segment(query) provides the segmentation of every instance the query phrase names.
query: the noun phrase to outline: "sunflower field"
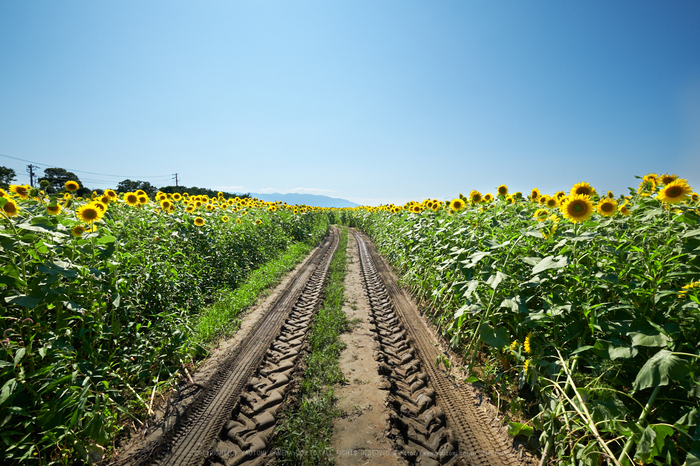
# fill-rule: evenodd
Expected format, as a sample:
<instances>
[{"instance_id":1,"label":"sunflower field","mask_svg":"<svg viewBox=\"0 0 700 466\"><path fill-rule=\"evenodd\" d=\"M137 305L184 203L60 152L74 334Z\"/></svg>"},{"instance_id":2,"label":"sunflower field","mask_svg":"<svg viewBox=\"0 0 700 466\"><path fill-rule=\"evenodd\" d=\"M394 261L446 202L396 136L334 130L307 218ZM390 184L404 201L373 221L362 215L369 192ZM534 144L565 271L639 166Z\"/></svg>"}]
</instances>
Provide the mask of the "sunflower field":
<instances>
[{"instance_id":1,"label":"sunflower field","mask_svg":"<svg viewBox=\"0 0 700 466\"><path fill-rule=\"evenodd\" d=\"M0 446L3 464L70 464L87 458L91 451L111 445L116 434L128 422L140 424L157 388L166 381L177 381L185 364L202 357L207 352L193 336L199 314L224 290L235 289L255 270L297 244L315 245L328 232L328 215L319 209L246 199L158 193L153 200L144 192L131 192L119 197L112 189L88 199L72 197L79 185L69 180L63 193L49 195L28 186L11 185L8 193L0 189Z\"/></svg>"},{"instance_id":2,"label":"sunflower field","mask_svg":"<svg viewBox=\"0 0 700 466\"><path fill-rule=\"evenodd\" d=\"M450 202L435 200L342 211L342 221L370 235L385 257L389 259L442 335L463 358L469 382L480 382L508 414L510 433L529 442L539 455L557 464L700 464L700 431L697 427L700 401L700 221L697 192L676 176L648 174L626 195L599 193L588 183L578 183L569 190L547 195L534 188L530 193L511 193L505 184L497 188L495 195L473 191Z\"/></svg>"}]
</instances>

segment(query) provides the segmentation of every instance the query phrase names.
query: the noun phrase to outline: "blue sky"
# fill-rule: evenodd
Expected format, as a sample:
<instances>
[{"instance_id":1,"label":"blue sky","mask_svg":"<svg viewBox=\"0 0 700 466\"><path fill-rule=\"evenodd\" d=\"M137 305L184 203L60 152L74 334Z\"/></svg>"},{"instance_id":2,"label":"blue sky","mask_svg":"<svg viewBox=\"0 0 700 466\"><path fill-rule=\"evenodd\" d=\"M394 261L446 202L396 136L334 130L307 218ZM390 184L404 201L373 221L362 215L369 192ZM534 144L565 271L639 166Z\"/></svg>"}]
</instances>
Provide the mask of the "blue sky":
<instances>
[{"instance_id":1,"label":"blue sky","mask_svg":"<svg viewBox=\"0 0 700 466\"><path fill-rule=\"evenodd\" d=\"M624 193L648 172L679 174L698 191L700 182L700 1L665 1L390 1L172 1L0 1L0 154L39 163L42 168L58 166L97 174L77 173L89 188L108 188L126 177L150 181L157 186L172 185L175 172L183 185L244 192L304 192L329 195L371 205L427 198L450 198L473 189L491 193L503 182L513 190L528 191L535 186L547 194L585 180L601 191ZM25 162L0 156L0 164L17 170L20 182L28 182Z\"/></svg>"}]
</instances>

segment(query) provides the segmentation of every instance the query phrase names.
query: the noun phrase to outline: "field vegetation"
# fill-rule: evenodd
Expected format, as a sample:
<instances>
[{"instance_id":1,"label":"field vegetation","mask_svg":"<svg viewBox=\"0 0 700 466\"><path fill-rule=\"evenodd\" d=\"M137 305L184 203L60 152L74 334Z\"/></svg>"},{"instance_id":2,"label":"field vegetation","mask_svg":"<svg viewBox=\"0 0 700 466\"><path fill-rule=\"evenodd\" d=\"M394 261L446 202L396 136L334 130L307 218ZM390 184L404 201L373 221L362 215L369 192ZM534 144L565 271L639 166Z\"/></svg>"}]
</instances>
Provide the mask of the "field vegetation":
<instances>
[{"instance_id":1,"label":"field vegetation","mask_svg":"<svg viewBox=\"0 0 700 466\"><path fill-rule=\"evenodd\" d=\"M328 231L328 215L316 209L263 202L254 199L161 192L150 198L143 190L119 195L111 190L85 198L75 197L81 185L69 180L61 192L51 194L22 185L11 185L8 190L0 190L0 333L0 441L3 464L72 464L111 447L120 430L132 423L137 427L152 410L155 394L176 383L187 365L206 356L208 343L236 329L238 313L254 302L260 292L293 267Z\"/></svg>"},{"instance_id":2,"label":"field vegetation","mask_svg":"<svg viewBox=\"0 0 700 466\"><path fill-rule=\"evenodd\" d=\"M626 195L599 193L587 183L579 183L568 190L547 195L534 188L530 193L511 193L504 184L493 194L471 193L448 202L430 199L420 202L350 210L340 213L344 222L367 232L401 275L446 340L463 357L467 380L481 383L510 418L510 433L531 441L538 454L559 464L700 464L700 431L697 427L700 396L700 231L697 194L678 176L648 174Z\"/></svg>"}]
</instances>

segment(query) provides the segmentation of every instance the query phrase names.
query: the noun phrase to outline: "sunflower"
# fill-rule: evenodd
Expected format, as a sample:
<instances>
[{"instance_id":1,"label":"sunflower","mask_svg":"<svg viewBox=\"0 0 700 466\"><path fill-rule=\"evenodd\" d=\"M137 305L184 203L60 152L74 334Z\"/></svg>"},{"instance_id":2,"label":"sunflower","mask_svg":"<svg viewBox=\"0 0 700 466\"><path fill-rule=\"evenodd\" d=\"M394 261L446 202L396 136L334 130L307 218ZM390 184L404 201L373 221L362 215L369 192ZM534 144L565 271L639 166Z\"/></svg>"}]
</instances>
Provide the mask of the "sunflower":
<instances>
[{"instance_id":1,"label":"sunflower","mask_svg":"<svg viewBox=\"0 0 700 466\"><path fill-rule=\"evenodd\" d=\"M546 209L537 209L534 214L534 218L538 221L540 222L545 221L548 217L550 212Z\"/></svg>"},{"instance_id":2,"label":"sunflower","mask_svg":"<svg viewBox=\"0 0 700 466\"><path fill-rule=\"evenodd\" d=\"M77 217L84 223L91 223L100 220L102 217L104 212L98 207L93 203L88 203L78 208L76 212Z\"/></svg>"},{"instance_id":3,"label":"sunflower","mask_svg":"<svg viewBox=\"0 0 700 466\"><path fill-rule=\"evenodd\" d=\"M637 191L640 196L644 197L648 197L652 195L656 189L657 185L655 180L648 179L643 179L640 183Z\"/></svg>"},{"instance_id":4,"label":"sunflower","mask_svg":"<svg viewBox=\"0 0 700 466\"><path fill-rule=\"evenodd\" d=\"M80 188L80 184L76 181L70 180L65 182L64 187L67 191L71 192L75 192L79 190Z\"/></svg>"},{"instance_id":5,"label":"sunflower","mask_svg":"<svg viewBox=\"0 0 700 466\"><path fill-rule=\"evenodd\" d=\"M700 196L698 193L694 192L693 191L690 195L690 200L694 203L698 203L699 199L700 201Z\"/></svg>"},{"instance_id":6,"label":"sunflower","mask_svg":"<svg viewBox=\"0 0 700 466\"><path fill-rule=\"evenodd\" d=\"M464 201L460 198L456 198L452 200L450 204L450 208L456 212L461 211L465 206L465 205Z\"/></svg>"},{"instance_id":7,"label":"sunflower","mask_svg":"<svg viewBox=\"0 0 700 466\"><path fill-rule=\"evenodd\" d=\"M626 204L619 208L619 210L621 215L625 216L629 216L631 215L631 211L628 208Z\"/></svg>"},{"instance_id":8,"label":"sunflower","mask_svg":"<svg viewBox=\"0 0 700 466\"><path fill-rule=\"evenodd\" d=\"M139 196L147 196L147 193L143 190L140 189L136 191L136 194Z\"/></svg>"},{"instance_id":9,"label":"sunflower","mask_svg":"<svg viewBox=\"0 0 700 466\"><path fill-rule=\"evenodd\" d=\"M255 219L255 224L258 225L262 223L262 220L261 219L257 219L256 221Z\"/></svg>"},{"instance_id":10,"label":"sunflower","mask_svg":"<svg viewBox=\"0 0 700 466\"><path fill-rule=\"evenodd\" d=\"M605 217L608 217L613 215L617 212L618 208L618 204L615 200L608 197L609 198L604 198L597 204L596 209L599 214Z\"/></svg>"},{"instance_id":11,"label":"sunflower","mask_svg":"<svg viewBox=\"0 0 700 466\"><path fill-rule=\"evenodd\" d=\"M208 211L212 211L216 208L215 206L211 204L207 204L206 207L206 208Z\"/></svg>"},{"instance_id":12,"label":"sunflower","mask_svg":"<svg viewBox=\"0 0 700 466\"><path fill-rule=\"evenodd\" d=\"M643 181L648 182L652 182L656 185L657 184L659 184L659 175L658 175L654 173L649 173L643 177Z\"/></svg>"},{"instance_id":13,"label":"sunflower","mask_svg":"<svg viewBox=\"0 0 700 466\"><path fill-rule=\"evenodd\" d=\"M97 200L103 204L108 205L112 200L113 199L109 196L105 194L101 196L99 196Z\"/></svg>"},{"instance_id":14,"label":"sunflower","mask_svg":"<svg viewBox=\"0 0 700 466\"><path fill-rule=\"evenodd\" d=\"M492 202L493 200L493 195L490 193L488 193L483 196L483 202Z\"/></svg>"},{"instance_id":15,"label":"sunflower","mask_svg":"<svg viewBox=\"0 0 700 466\"><path fill-rule=\"evenodd\" d=\"M557 198L547 196L548 198L545 203L546 207L550 208L554 208L558 206L559 204Z\"/></svg>"},{"instance_id":16,"label":"sunflower","mask_svg":"<svg viewBox=\"0 0 700 466\"><path fill-rule=\"evenodd\" d=\"M8 217L12 217L18 214L19 210L19 208L16 203L13 199L7 199L7 201L3 207L2 208L3 213Z\"/></svg>"},{"instance_id":17,"label":"sunflower","mask_svg":"<svg viewBox=\"0 0 700 466\"><path fill-rule=\"evenodd\" d=\"M185 209L186 212L190 213L194 211L195 209L195 207L191 204L189 204Z\"/></svg>"},{"instance_id":18,"label":"sunflower","mask_svg":"<svg viewBox=\"0 0 700 466\"><path fill-rule=\"evenodd\" d=\"M672 174L664 174L659 177L658 180L662 185L667 185L678 179L678 175Z\"/></svg>"},{"instance_id":19,"label":"sunflower","mask_svg":"<svg viewBox=\"0 0 700 466\"><path fill-rule=\"evenodd\" d=\"M146 194L138 195L138 193L137 192L138 197L138 201L140 205L143 205L148 204L149 200L148 196Z\"/></svg>"},{"instance_id":20,"label":"sunflower","mask_svg":"<svg viewBox=\"0 0 700 466\"><path fill-rule=\"evenodd\" d=\"M537 201L540 205L546 205L548 201L552 199L549 195L543 195L539 197Z\"/></svg>"},{"instance_id":21,"label":"sunflower","mask_svg":"<svg viewBox=\"0 0 700 466\"><path fill-rule=\"evenodd\" d=\"M75 225L71 230L71 234L76 237L80 237L86 232L86 228L84 226L80 225Z\"/></svg>"},{"instance_id":22,"label":"sunflower","mask_svg":"<svg viewBox=\"0 0 700 466\"><path fill-rule=\"evenodd\" d=\"M509 204L514 204L516 202L516 198L512 196L507 196L506 198L506 202Z\"/></svg>"},{"instance_id":23,"label":"sunflower","mask_svg":"<svg viewBox=\"0 0 700 466\"><path fill-rule=\"evenodd\" d=\"M564 217L575 223L582 222L588 220L591 216L593 214L594 208L589 196L578 194L573 194L564 199L561 206L562 214Z\"/></svg>"},{"instance_id":24,"label":"sunflower","mask_svg":"<svg viewBox=\"0 0 700 466\"><path fill-rule=\"evenodd\" d=\"M535 202L538 201L538 200L541 195L541 194L538 188L533 188L531 191L530 195L530 199Z\"/></svg>"},{"instance_id":25,"label":"sunflower","mask_svg":"<svg viewBox=\"0 0 700 466\"><path fill-rule=\"evenodd\" d=\"M680 202L689 197L692 192L692 188L687 183L686 179L676 179L663 187L658 194L658 198L663 202L669 204L675 204Z\"/></svg>"},{"instance_id":26,"label":"sunflower","mask_svg":"<svg viewBox=\"0 0 700 466\"><path fill-rule=\"evenodd\" d=\"M173 203L169 200L167 198L162 200L161 200L160 204L162 209L165 211L170 212L173 208Z\"/></svg>"},{"instance_id":27,"label":"sunflower","mask_svg":"<svg viewBox=\"0 0 700 466\"><path fill-rule=\"evenodd\" d=\"M608 191L607 196L610 199L614 199L615 197L613 192L612 191Z\"/></svg>"},{"instance_id":28,"label":"sunflower","mask_svg":"<svg viewBox=\"0 0 700 466\"><path fill-rule=\"evenodd\" d=\"M578 195L591 196L596 194L596 190L590 184L586 182L581 182L574 185L571 190L570 195Z\"/></svg>"},{"instance_id":29,"label":"sunflower","mask_svg":"<svg viewBox=\"0 0 700 466\"><path fill-rule=\"evenodd\" d=\"M138 196L136 193L130 192L128 192L124 194L124 201L130 206L135 206L139 205L139 201Z\"/></svg>"},{"instance_id":30,"label":"sunflower","mask_svg":"<svg viewBox=\"0 0 700 466\"><path fill-rule=\"evenodd\" d=\"M504 197L508 195L508 188L505 184L501 185L497 188L498 196L502 196Z\"/></svg>"},{"instance_id":31,"label":"sunflower","mask_svg":"<svg viewBox=\"0 0 700 466\"><path fill-rule=\"evenodd\" d=\"M415 204L411 207L411 211L414 213L420 213L422 209L420 205L416 204Z\"/></svg>"},{"instance_id":32,"label":"sunflower","mask_svg":"<svg viewBox=\"0 0 700 466\"><path fill-rule=\"evenodd\" d=\"M472 204L476 204L481 202L483 198L480 192L476 190L472 190L469 195L469 199Z\"/></svg>"},{"instance_id":33,"label":"sunflower","mask_svg":"<svg viewBox=\"0 0 700 466\"><path fill-rule=\"evenodd\" d=\"M116 201L118 197L116 192L115 191L111 189L108 189L104 191L104 194L108 196L112 201Z\"/></svg>"},{"instance_id":34,"label":"sunflower","mask_svg":"<svg viewBox=\"0 0 700 466\"><path fill-rule=\"evenodd\" d=\"M29 197L30 187L27 185L11 185L9 186L10 192L16 193L15 194L22 199L28 199Z\"/></svg>"},{"instance_id":35,"label":"sunflower","mask_svg":"<svg viewBox=\"0 0 700 466\"><path fill-rule=\"evenodd\" d=\"M61 212L62 208L60 204L56 203L51 203L46 209L47 213L51 215L57 215Z\"/></svg>"},{"instance_id":36,"label":"sunflower","mask_svg":"<svg viewBox=\"0 0 700 466\"><path fill-rule=\"evenodd\" d=\"M64 193L63 195L63 199L67 201L72 199L74 197L69 193Z\"/></svg>"},{"instance_id":37,"label":"sunflower","mask_svg":"<svg viewBox=\"0 0 700 466\"><path fill-rule=\"evenodd\" d=\"M4 189L0 188L0 197L9 197L7 192Z\"/></svg>"},{"instance_id":38,"label":"sunflower","mask_svg":"<svg viewBox=\"0 0 700 466\"><path fill-rule=\"evenodd\" d=\"M173 200L177 202L181 201L183 198L183 196L179 193L174 193L172 196Z\"/></svg>"},{"instance_id":39,"label":"sunflower","mask_svg":"<svg viewBox=\"0 0 700 466\"><path fill-rule=\"evenodd\" d=\"M107 210L108 206L99 201L94 201L92 204L104 214Z\"/></svg>"},{"instance_id":40,"label":"sunflower","mask_svg":"<svg viewBox=\"0 0 700 466\"><path fill-rule=\"evenodd\" d=\"M203 226L205 222L205 220L204 219L200 217L196 217L194 220L194 224L197 226Z\"/></svg>"},{"instance_id":41,"label":"sunflower","mask_svg":"<svg viewBox=\"0 0 700 466\"><path fill-rule=\"evenodd\" d=\"M241 218L237 218L236 221L237 224L241 224L242 222Z\"/></svg>"}]
</instances>

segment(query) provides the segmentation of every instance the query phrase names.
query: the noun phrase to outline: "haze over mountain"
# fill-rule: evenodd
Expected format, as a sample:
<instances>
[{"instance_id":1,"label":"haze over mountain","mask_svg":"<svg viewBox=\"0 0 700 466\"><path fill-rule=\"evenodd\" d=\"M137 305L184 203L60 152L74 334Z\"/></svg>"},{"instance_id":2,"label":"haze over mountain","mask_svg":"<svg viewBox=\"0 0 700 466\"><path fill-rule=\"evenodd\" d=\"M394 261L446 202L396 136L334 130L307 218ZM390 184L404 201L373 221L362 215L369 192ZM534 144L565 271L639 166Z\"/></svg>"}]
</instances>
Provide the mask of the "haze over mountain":
<instances>
[{"instance_id":1,"label":"haze over mountain","mask_svg":"<svg viewBox=\"0 0 700 466\"><path fill-rule=\"evenodd\" d=\"M291 205L306 205L320 207L334 207L338 208L347 207L356 207L360 205L341 198L335 198L323 195L292 193L285 194L277 193L261 194L263 193L249 193L252 197L269 202L276 201L281 201L286 202Z\"/></svg>"}]
</instances>

